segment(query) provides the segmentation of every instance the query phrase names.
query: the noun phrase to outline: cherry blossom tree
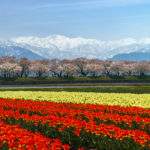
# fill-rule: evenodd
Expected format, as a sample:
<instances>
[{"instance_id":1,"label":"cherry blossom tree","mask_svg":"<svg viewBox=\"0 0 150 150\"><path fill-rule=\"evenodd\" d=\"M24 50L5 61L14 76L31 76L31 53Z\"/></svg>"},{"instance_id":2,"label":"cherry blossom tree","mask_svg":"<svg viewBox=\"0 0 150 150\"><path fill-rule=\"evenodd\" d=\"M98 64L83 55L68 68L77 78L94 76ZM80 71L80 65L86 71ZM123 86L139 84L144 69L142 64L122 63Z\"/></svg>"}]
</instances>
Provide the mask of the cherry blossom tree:
<instances>
[{"instance_id":1,"label":"cherry blossom tree","mask_svg":"<svg viewBox=\"0 0 150 150\"><path fill-rule=\"evenodd\" d=\"M69 77L77 75L77 66L72 63L66 63L62 65L64 74L65 77Z\"/></svg>"},{"instance_id":2,"label":"cherry blossom tree","mask_svg":"<svg viewBox=\"0 0 150 150\"><path fill-rule=\"evenodd\" d=\"M77 71L79 76L87 76L88 72L89 74L87 66L88 62L88 59L84 58L78 58L73 60L74 63L77 67Z\"/></svg>"},{"instance_id":3,"label":"cherry blossom tree","mask_svg":"<svg viewBox=\"0 0 150 150\"><path fill-rule=\"evenodd\" d=\"M146 73L150 73L150 63L145 61L141 62L137 62L135 66L135 73L139 74L141 76L145 75Z\"/></svg>"},{"instance_id":4,"label":"cherry blossom tree","mask_svg":"<svg viewBox=\"0 0 150 150\"><path fill-rule=\"evenodd\" d=\"M103 74L107 76L109 76L111 73L111 67L112 61L107 60L103 62L103 68L104 66Z\"/></svg>"},{"instance_id":5,"label":"cherry blossom tree","mask_svg":"<svg viewBox=\"0 0 150 150\"><path fill-rule=\"evenodd\" d=\"M60 60L56 59L52 59L51 61L50 59L49 65L50 71L52 75L52 76L56 76L61 77L63 73L63 68L60 62Z\"/></svg>"},{"instance_id":6,"label":"cherry blossom tree","mask_svg":"<svg viewBox=\"0 0 150 150\"><path fill-rule=\"evenodd\" d=\"M30 71L30 69L31 61L26 58L21 58L17 61L19 65L20 67L21 65L21 70L19 74L20 77L27 77L29 75Z\"/></svg>"},{"instance_id":7,"label":"cherry blossom tree","mask_svg":"<svg viewBox=\"0 0 150 150\"><path fill-rule=\"evenodd\" d=\"M17 77L20 71L21 71L21 67L16 63L5 62L5 63L0 64L0 73L2 77L6 78L10 78Z\"/></svg>"},{"instance_id":8,"label":"cherry blossom tree","mask_svg":"<svg viewBox=\"0 0 150 150\"><path fill-rule=\"evenodd\" d=\"M40 60L36 60L32 61L30 68L31 71L34 72L36 77L48 76L48 75L50 72L49 66L46 64L42 62L44 61Z\"/></svg>"},{"instance_id":9,"label":"cherry blossom tree","mask_svg":"<svg viewBox=\"0 0 150 150\"><path fill-rule=\"evenodd\" d=\"M145 75L150 72L150 62L142 61L144 62L124 61L120 61L120 62L105 60L105 61L97 59L78 58L71 60L65 59L61 60L55 59L50 60L46 59L38 60L29 60L26 58L21 58L17 60L12 56L4 56L0 58L0 76L5 78L22 77L26 77L30 75L28 74L34 75L37 77L53 76L60 77L81 76L92 76L107 75L111 75L113 74L118 76L123 75L129 75L127 76L134 75L141 75L139 76Z\"/></svg>"},{"instance_id":10,"label":"cherry blossom tree","mask_svg":"<svg viewBox=\"0 0 150 150\"><path fill-rule=\"evenodd\" d=\"M2 56L0 59L0 64L7 62L14 63L16 63L15 57L13 56Z\"/></svg>"},{"instance_id":11,"label":"cherry blossom tree","mask_svg":"<svg viewBox=\"0 0 150 150\"><path fill-rule=\"evenodd\" d=\"M112 62L111 65L110 69L112 72L113 73L118 76L119 76L125 72L125 70L124 63L122 62Z\"/></svg>"},{"instance_id":12,"label":"cherry blossom tree","mask_svg":"<svg viewBox=\"0 0 150 150\"><path fill-rule=\"evenodd\" d=\"M136 69L135 71L136 67L136 62L128 62L130 61L126 62L128 61L124 62L125 74L129 76L134 75L136 73Z\"/></svg>"},{"instance_id":13,"label":"cherry blossom tree","mask_svg":"<svg viewBox=\"0 0 150 150\"><path fill-rule=\"evenodd\" d=\"M62 61L55 59L54 59L50 61L50 69L51 71L53 76L61 77L64 76L68 77L70 76L74 76L76 73L77 67L72 61L68 60L60 60Z\"/></svg>"},{"instance_id":14,"label":"cherry blossom tree","mask_svg":"<svg viewBox=\"0 0 150 150\"><path fill-rule=\"evenodd\" d=\"M94 64L96 63L92 64L87 64L86 69L87 67L88 73L92 76L97 76L101 74L102 74L102 73L104 69L103 65L99 64Z\"/></svg>"}]
</instances>

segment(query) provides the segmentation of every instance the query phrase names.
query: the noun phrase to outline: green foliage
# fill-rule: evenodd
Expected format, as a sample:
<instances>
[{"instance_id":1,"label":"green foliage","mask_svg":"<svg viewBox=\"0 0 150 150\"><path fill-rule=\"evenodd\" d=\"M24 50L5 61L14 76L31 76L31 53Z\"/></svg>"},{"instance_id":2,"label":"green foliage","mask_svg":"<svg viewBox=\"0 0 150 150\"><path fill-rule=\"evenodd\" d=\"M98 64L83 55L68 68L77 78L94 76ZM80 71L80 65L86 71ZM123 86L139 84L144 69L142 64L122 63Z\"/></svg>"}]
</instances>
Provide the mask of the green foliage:
<instances>
[{"instance_id":1,"label":"green foliage","mask_svg":"<svg viewBox=\"0 0 150 150\"><path fill-rule=\"evenodd\" d=\"M80 77L26 77L18 78L20 77L16 78L0 78L0 82L11 82L9 81L13 82L20 81L26 82L24 81L38 81L36 82L41 81L86 81L99 80L103 80L101 81L106 80L150 80L150 76L148 75L146 76L106 76L92 77L88 77L84 76Z\"/></svg>"},{"instance_id":2,"label":"green foliage","mask_svg":"<svg viewBox=\"0 0 150 150\"><path fill-rule=\"evenodd\" d=\"M136 86L138 87L134 86L135 87L130 86L132 87L81 87L71 88L73 87L69 88L29 88L13 89L9 89L9 91L50 91L59 92L63 91L70 92L95 92L100 93L98 92L103 93L150 93L150 88L148 87L144 87ZM8 91L8 89L0 89L0 91Z\"/></svg>"},{"instance_id":3,"label":"green foliage","mask_svg":"<svg viewBox=\"0 0 150 150\"><path fill-rule=\"evenodd\" d=\"M0 149L1 150L9 150L8 143L7 142L3 143L0 141L1 146Z\"/></svg>"}]
</instances>

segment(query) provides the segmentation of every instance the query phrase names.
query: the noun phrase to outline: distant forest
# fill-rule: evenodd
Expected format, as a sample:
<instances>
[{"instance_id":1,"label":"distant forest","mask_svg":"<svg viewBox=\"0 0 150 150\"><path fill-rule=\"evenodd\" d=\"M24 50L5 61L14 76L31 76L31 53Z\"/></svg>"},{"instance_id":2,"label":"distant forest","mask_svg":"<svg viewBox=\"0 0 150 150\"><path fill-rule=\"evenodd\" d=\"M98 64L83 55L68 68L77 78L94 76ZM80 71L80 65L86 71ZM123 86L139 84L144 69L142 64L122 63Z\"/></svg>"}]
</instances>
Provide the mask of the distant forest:
<instances>
[{"instance_id":1,"label":"distant forest","mask_svg":"<svg viewBox=\"0 0 150 150\"><path fill-rule=\"evenodd\" d=\"M121 61L119 62L107 60L92 59L82 58L78 58L71 60L63 59L65 60L60 60L54 59L50 60L46 59L38 60L30 60L26 58L15 59L15 57L14 57L2 56L4 57L0 57L0 77L3 78L9 78L36 77L78 77L82 76L89 77L112 76L142 76L147 75L150 71L150 62L148 61L139 62L133 61Z\"/></svg>"}]
</instances>

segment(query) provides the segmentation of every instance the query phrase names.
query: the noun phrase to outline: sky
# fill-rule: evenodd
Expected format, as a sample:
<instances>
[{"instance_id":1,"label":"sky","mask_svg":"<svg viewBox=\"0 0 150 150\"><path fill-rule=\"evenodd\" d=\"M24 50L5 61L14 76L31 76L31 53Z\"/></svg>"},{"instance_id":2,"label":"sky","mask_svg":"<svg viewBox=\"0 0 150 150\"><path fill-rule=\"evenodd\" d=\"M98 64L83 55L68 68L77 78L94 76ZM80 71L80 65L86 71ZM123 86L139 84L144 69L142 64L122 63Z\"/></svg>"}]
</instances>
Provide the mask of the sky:
<instances>
[{"instance_id":1,"label":"sky","mask_svg":"<svg viewBox=\"0 0 150 150\"><path fill-rule=\"evenodd\" d=\"M66 36L71 37L79 37L90 38L104 41L117 40L127 38L133 38L138 39L146 37L150 37L150 0L0 0L0 39L9 39L14 37L27 36L33 36L44 37L50 35L57 34Z\"/></svg>"}]
</instances>

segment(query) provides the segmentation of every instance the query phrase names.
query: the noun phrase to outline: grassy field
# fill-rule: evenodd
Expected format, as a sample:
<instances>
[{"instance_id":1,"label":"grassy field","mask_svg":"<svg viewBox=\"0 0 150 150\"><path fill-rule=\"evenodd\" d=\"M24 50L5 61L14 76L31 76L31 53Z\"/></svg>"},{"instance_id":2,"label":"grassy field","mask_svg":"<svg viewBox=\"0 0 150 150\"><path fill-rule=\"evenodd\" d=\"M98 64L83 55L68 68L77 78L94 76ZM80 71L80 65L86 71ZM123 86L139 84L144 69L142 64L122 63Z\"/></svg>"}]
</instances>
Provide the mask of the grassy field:
<instances>
[{"instance_id":1,"label":"grassy field","mask_svg":"<svg viewBox=\"0 0 150 150\"><path fill-rule=\"evenodd\" d=\"M44 101L44 100L48 101L61 102L71 103L92 104L99 104L110 105L131 106L137 106L139 107L150 108L150 88L148 87L104 87L102 88L65 88L45 89L22 89L2 90L0 92L0 97L3 98L24 99L34 100L39 101Z\"/></svg>"},{"instance_id":2,"label":"grassy field","mask_svg":"<svg viewBox=\"0 0 150 150\"><path fill-rule=\"evenodd\" d=\"M82 81L87 80L85 81L98 80L150 80L150 76L118 76L120 77L116 76L101 76L99 77L60 77L62 78L56 77L39 77L41 78L34 77L18 78L0 78L0 82L7 82L10 81L8 82L12 81L10 82L21 81Z\"/></svg>"},{"instance_id":3,"label":"grassy field","mask_svg":"<svg viewBox=\"0 0 150 150\"><path fill-rule=\"evenodd\" d=\"M68 88L32 88L16 89L9 89L9 91L50 91L59 92L63 91L70 92L93 92L100 93L98 92L103 93L136 93L134 94L150 93L150 87L144 87L136 86L138 87L134 86L136 87L132 86L134 87L130 86L132 87L90 87L86 88L88 87L84 87ZM0 91L8 91L8 89L0 89Z\"/></svg>"}]
</instances>

